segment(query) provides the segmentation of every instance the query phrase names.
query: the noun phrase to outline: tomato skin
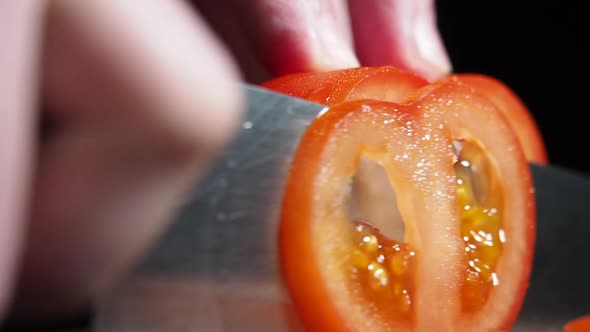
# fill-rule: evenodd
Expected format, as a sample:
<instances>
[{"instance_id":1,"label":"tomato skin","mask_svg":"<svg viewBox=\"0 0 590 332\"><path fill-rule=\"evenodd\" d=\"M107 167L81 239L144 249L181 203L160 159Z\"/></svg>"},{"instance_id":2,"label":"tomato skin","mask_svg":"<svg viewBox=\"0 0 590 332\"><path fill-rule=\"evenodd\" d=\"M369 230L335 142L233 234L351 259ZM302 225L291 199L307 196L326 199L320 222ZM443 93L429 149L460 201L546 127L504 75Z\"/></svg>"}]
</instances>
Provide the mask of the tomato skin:
<instances>
[{"instance_id":1,"label":"tomato skin","mask_svg":"<svg viewBox=\"0 0 590 332\"><path fill-rule=\"evenodd\" d=\"M325 105L330 106L349 100L368 99L401 102L419 88L428 85L427 81L417 75L388 66L382 67L365 67L323 72L307 72L291 74L279 77L263 83L262 86L272 90L279 91L289 95Z\"/></svg>"},{"instance_id":2,"label":"tomato skin","mask_svg":"<svg viewBox=\"0 0 590 332\"><path fill-rule=\"evenodd\" d=\"M564 332L586 332L590 331L590 314L580 317L568 322L564 327Z\"/></svg>"},{"instance_id":3,"label":"tomato skin","mask_svg":"<svg viewBox=\"0 0 590 332\"><path fill-rule=\"evenodd\" d=\"M548 158L546 148L540 131L534 119L524 103L505 83L495 78L486 75L473 73L462 73L453 75L449 79L453 79L468 85L491 100L506 117L516 132L523 147L524 152L528 160L543 165L548 164Z\"/></svg>"},{"instance_id":4,"label":"tomato skin","mask_svg":"<svg viewBox=\"0 0 590 332\"><path fill-rule=\"evenodd\" d=\"M263 83L264 87L296 97L329 106L345 101L363 99L370 99L401 102L409 98L419 89L431 83L421 77L412 73L389 66L381 67L363 67L323 72L307 72L290 74L273 79ZM533 117L524 103L514 91L502 81L488 75L473 73L458 73L441 80L452 80L469 87L491 100L504 115L515 130L528 160L543 165L548 163L547 150L540 131Z\"/></svg>"},{"instance_id":5,"label":"tomato skin","mask_svg":"<svg viewBox=\"0 0 590 332\"><path fill-rule=\"evenodd\" d=\"M487 94L467 83L471 79L455 76L431 84L414 75L388 67L385 72L380 68L362 68L320 73L303 73L284 76L263 84L266 88L331 106L328 112L312 124L300 143L287 183L281 218L279 241L282 272L301 317L309 331L351 331L350 314L337 305L334 293L330 292L322 266L326 264L317 253L317 238L314 219L318 194L317 184L326 161L326 148L332 138L340 131L350 130L345 119L358 117L366 104L401 113L421 128L445 127L445 134L439 134L439 138L447 143L456 138L469 138L479 141L491 156L505 184L507 232L512 237L506 246L507 254L500 264L502 284L492 293L490 303L479 314L465 315L459 314L458 299L452 295L426 299L417 311L419 317L415 331L468 331L509 330L516 319L523 301L531 271L534 244L535 222L534 194L528 166L523 149L525 145L506 115L506 109L502 109L494 98L498 93ZM418 244L418 250L428 254L441 248L428 245L446 237L444 227L437 229L436 214L432 211L419 215L405 214L406 225L413 225L424 247ZM428 281L428 274L437 271L450 282L445 286L456 292L450 284L460 285L461 279L452 279L453 272L457 277L458 260L455 246L450 240L447 256L454 257L442 264L440 256L429 260L439 269L423 267L418 277L421 287L436 282ZM423 145L422 151L426 160L444 160L435 170L443 176L453 177L452 163L445 148ZM416 183L395 188L410 197L419 191ZM395 102L377 104L373 101L356 99L387 95L384 99ZM432 183L432 189L448 193L449 187ZM458 225L441 222L451 232ZM399 209L408 209L408 202L398 202ZM402 154L407 151L401 148L390 153ZM403 174L410 174L402 168L396 170ZM381 85L387 92L383 94L378 91ZM386 325L393 322L378 322ZM443 208L446 203L439 202Z\"/></svg>"},{"instance_id":6,"label":"tomato skin","mask_svg":"<svg viewBox=\"0 0 590 332\"><path fill-rule=\"evenodd\" d=\"M318 301L313 304L307 303L308 299L328 299L329 296L317 268L320 264L317 260L310 245L311 241L311 224L307 222L297 223L299 215L307 216L311 210L311 202L307 199L312 193L314 179L313 166L309 169L304 167L302 162L294 162L290 170L290 174L287 180L286 189L282 210L281 220L292 220L294 221L281 222L279 230L279 248L281 260L291 262L287 265L281 265L283 275L289 288L300 317L309 331L345 331L346 328L331 301ZM304 159L307 165L316 165L320 163L320 151L328 139L327 135L321 135L313 138L304 137L295 157L295 160ZM292 211L297 211L298 215Z\"/></svg>"}]
</instances>

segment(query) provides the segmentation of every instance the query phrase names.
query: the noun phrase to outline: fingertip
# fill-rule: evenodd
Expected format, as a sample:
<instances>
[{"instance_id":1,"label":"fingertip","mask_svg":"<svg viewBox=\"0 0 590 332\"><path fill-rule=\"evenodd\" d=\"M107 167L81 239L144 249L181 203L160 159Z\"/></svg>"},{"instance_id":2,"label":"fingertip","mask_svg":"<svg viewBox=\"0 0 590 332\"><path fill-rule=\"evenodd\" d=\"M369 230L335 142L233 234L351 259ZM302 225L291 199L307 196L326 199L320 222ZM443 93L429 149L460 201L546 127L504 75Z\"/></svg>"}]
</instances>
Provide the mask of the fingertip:
<instances>
[{"instance_id":1,"label":"fingertip","mask_svg":"<svg viewBox=\"0 0 590 332\"><path fill-rule=\"evenodd\" d=\"M429 0L423 6L415 15L413 26L415 47L417 51L416 62L413 67L417 73L422 75L429 80L432 81L445 77L452 71L452 64L437 25L433 1Z\"/></svg>"},{"instance_id":2,"label":"fingertip","mask_svg":"<svg viewBox=\"0 0 590 332\"><path fill-rule=\"evenodd\" d=\"M257 1L256 8L257 12L255 16L259 17L259 47L263 52L262 57L275 75L281 75L294 72L309 71L321 71L354 67L358 66L359 62L354 51L347 8L343 0L319 0L299 2L278 2L270 0Z\"/></svg>"},{"instance_id":3,"label":"fingertip","mask_svg":"<svg viewBox=\"0 0 590 332\"><path fill-rule=\"evenodd\" d=\"M362 65L371 66L377 66L390 65L416 73L431 81L444 77L451 72L452 66L436 23L436 13L433 0L418 0L414 1L396 0L391 0L375 2L368 2L361 0L348 0L353 28L356 50Z\"/></svg>"}]
</instances>

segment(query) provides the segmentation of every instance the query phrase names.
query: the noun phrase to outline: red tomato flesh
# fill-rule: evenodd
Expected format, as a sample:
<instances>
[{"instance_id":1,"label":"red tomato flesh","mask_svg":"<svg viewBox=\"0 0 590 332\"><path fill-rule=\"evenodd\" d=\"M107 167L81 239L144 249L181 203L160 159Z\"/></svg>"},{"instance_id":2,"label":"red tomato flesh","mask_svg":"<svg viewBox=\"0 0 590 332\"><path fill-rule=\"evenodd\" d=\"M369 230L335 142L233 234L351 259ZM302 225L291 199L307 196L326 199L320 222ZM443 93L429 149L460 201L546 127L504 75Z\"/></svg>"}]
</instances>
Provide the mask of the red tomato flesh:
<instances>
[{"instance_id":1,"label":"red tomato flesh","mask_svg":"<svg viewBox=\"0 0 590 332\"><path fill-rule=\"evenodd\" d=\"M273 80L264 86L278 91L333 106L313 123L302 138L287 181L281 219L279 244L282 270L287 286L304 325L311 331L389 331L486 331L510 328L519 312L529 279L534 241L534 198L528 164L517 134L495 101L454 78L430 84L415 75L388 68L364 68L345 71L297 74ZM380 209L399 209L405 228L404 239L391 239L379 230L388 226L372 220L350 220L351 183L363 157L375 161L386 170L388 181L397 193L396 201L381 205ZM355 96L383 98L391 102L361 99Z\"/></svg>"}]
</instances>

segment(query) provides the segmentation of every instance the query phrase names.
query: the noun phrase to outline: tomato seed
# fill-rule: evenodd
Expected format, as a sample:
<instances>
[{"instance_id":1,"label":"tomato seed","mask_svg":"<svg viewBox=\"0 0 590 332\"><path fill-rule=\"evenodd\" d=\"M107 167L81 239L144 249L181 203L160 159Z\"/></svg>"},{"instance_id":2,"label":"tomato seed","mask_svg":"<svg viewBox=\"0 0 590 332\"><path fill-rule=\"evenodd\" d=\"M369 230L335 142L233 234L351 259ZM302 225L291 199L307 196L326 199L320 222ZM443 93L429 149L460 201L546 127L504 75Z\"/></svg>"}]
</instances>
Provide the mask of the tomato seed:
<instances>
[{"instance_id":1,"label":"tomato seed","mask_svg":"<svg viewBox=\"0 0 590 332\"><path fill-rule=\"evenodd\" d=\"M463 286L462 298L463 310L471 313L481 308L486 301L492 287L496 286L501 282L495 271L495 267L500 257L505 239L505 233L501 225L502 191L495 179L498 175L493 172L493 168L481 147L474 142L462 141L462 147L455 165L455 171L457 178L457 191L461 223L461 235L465 243L466 267L466 280Z\"/></svg>"}]
</instances>

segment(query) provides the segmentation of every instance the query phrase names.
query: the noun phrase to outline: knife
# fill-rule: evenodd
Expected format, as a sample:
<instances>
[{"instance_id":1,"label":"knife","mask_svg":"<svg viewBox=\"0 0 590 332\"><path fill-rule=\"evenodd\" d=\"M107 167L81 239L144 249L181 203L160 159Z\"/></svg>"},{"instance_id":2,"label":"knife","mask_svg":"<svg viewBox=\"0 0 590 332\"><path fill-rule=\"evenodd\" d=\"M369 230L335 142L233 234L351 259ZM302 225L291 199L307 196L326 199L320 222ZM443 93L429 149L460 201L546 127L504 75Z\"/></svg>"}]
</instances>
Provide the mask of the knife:
<instances>
[{"instance_id":1,"label":"knife","mask_svg":"<svg viewBox=\"0 0 590 332\"><path fill-rule=\"evenodd\" d=\"M237 136L210 174L196 189L175 222L135 271L97 302L92 322L94 331L157 331L176 332L195 331L220 332L241 331L303 331L277 271L276 236L284 182L294 152L300 137L307 127L323 110L323 106L269 91L260 87L245 85L248 101L248 108ZM540 166L531 164L537 202L537 242L531 284L521 313L513 331L560 331L565 321L590 312L590 265L586 262L590 254L590 244L586 241L590 233L590 177L583 173L556 166Z\"/></svg>"}]
</instances>

